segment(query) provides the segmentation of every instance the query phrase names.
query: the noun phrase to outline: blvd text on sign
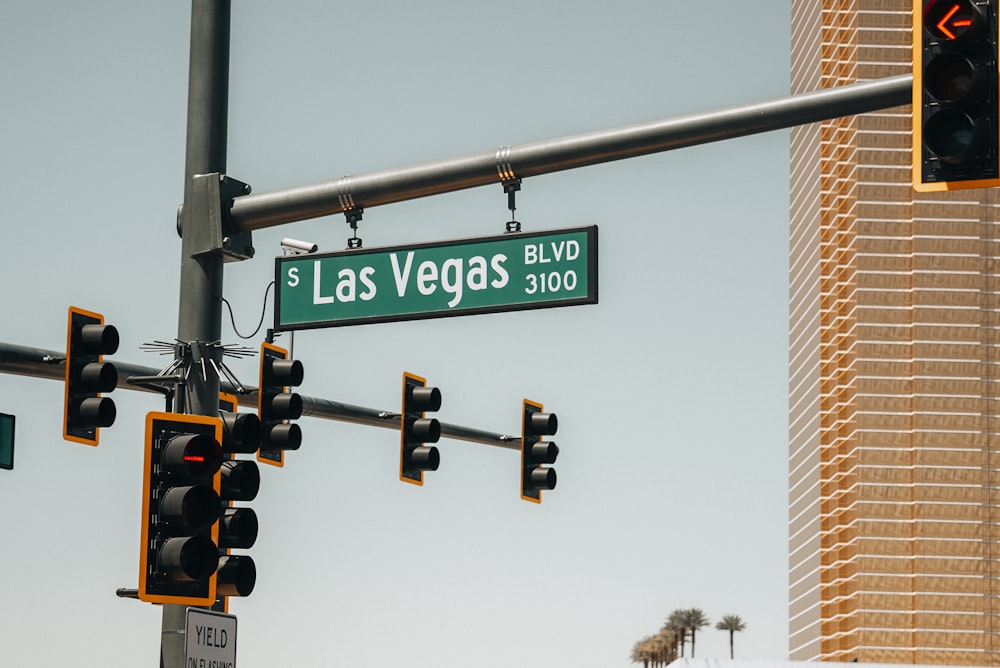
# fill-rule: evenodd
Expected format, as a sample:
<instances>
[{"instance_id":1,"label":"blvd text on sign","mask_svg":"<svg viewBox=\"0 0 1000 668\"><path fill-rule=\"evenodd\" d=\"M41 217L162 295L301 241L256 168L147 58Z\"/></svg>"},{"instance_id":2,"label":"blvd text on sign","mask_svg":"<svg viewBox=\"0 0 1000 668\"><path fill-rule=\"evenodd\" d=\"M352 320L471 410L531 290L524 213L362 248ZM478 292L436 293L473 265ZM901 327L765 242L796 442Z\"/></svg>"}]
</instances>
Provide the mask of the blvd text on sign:
<instances>
[{"instance_id":1,"label":"blvd text on sign","mask_svg":"<svg viewBox=\"0 0 1000 668\"><path fill-rule=\"evenodd\" d=\"M313 255L276 257L275 278L277 289L274 329L289 330L440 317L597 303L597 226L580 228L374 249L361 249Z\"/></svg>"}]
</instances>

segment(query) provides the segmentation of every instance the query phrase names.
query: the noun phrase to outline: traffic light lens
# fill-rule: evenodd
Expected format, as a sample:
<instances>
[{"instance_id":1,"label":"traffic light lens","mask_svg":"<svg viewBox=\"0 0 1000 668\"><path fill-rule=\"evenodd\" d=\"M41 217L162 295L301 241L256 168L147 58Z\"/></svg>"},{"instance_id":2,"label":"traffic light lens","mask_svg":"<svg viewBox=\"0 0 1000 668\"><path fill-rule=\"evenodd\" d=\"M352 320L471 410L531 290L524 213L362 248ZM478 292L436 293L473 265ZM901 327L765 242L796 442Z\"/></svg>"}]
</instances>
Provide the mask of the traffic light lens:
<instances>
[{"instance_id":1,"label":"traffic light lens","mask_svg":"<svg viewBox=\"0 0 1000 668\"><path fill-rule=\"evenodd\" d=\"M193 536L182 538L170 538L165 542L158 555L158 569L176 581L187 581L204 579L210 577L217 569L219 558L218 548L212 540L204 536Z\"/></svg>"},{"instance_id":2,"label":"traffic light lens","mask_svg":"<svg viewBox=\"0 0 1000 668\"><path fill-rule=\"evenodd\" d=\"M946 109L938 112L929 118L925 126L924 138L928 149L945 162L959 163L966 159L969 153L977 145L977 132L975 124L969 116L958 110Z\"/></svg>"},{"instance_id":3,"label":"traffic light lens","mask_svg":"<svg viewBox=\"0 0 1000 668\"><path fill-rule=\"evenodd\" d=\"M936 38L951 41L959 38L978 27L980 15L976 7L968 0L931 0L925 4L924 13L924 24L927 30Z\"/></svg>"},{"instance_id":4,"label":"traffic light lens","mask_svg":"<svg viewBox=\"0 0 1000 668\"><path fill-rule=\"evenodd\" d=\"M223 460L221 445L213 437L206 434L185 434L171 439L163 450L162 463L165 469L196 477L209 477L219 470Z\"/></svg>"},{"instance_id":5,"label":"traffic light lens","mask_svg":"<svg viewBox=\"0 0 1000 668\"><path fill-rule=\"evenodd\" d=\"M205 485L170 488L164 495L160 503L160 512L161 520L167 524L178 525L194 530L200 530L210 527L219 517L221 513L221 507L219 497L212 488Z\"/></svg>"},{"instance_id":6,"label":"traffic light lens","mask_svg":"<svg viewBox=\"0 0 1000 668\"><path fill-rule=\"evenodd\" d=\"M968 59L956 54L942 54L929 62L925 70L923 79L925 89L937 100L943 102L956 102L968 96L976 86L976 68Z\"/></svg>"}]
</instances>

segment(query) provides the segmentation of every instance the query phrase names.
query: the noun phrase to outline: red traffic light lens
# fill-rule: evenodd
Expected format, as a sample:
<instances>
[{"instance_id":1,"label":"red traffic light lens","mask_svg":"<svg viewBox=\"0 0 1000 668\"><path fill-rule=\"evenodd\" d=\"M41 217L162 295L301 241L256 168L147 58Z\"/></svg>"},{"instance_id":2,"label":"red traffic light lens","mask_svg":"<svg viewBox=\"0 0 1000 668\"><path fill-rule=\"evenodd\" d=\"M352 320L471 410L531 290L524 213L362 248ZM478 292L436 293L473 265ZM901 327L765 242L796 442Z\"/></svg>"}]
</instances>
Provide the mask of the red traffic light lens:
<instances>
[{"instance_id":1,"label":"red traffic light lens","mask_svg":"<svg viewBox=\"0 0 1000 668\"><path fill-rule=\"evenodd\" d=\"M199 478L211 476L220 469L223 459L221 444L212 437L206 434L182 434L171 439L164 448L162 456L162 465L168 470Z\"/></svg>"},{"instance_id":2,"label":"red traffic light lens","mask_svg":"<svg viewBox=\"0 0 1000 668\"><path fill-rule=\"evenodd\" d=\"M924 27L935 38L951 41L959 38L980 26L981 15L980 10L969 0L931 0L924 5Z\"/></svg>"}]
</instances>

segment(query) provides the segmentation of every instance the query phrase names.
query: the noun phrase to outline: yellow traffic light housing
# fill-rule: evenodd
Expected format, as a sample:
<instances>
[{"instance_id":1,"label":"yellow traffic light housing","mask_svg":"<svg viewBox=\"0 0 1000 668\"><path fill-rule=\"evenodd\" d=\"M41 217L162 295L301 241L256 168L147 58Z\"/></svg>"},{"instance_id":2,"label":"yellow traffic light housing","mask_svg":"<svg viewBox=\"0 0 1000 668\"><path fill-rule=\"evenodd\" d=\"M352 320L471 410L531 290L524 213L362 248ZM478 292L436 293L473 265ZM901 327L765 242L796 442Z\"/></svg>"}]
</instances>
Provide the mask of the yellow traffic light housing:
<instances>
[{"instance_id":1,"label":"yellow traffic light housing","mask_svg":"<svg viewBox=\"0 0 1000 668\"><path fill-rule=\"evenodd\" d=\"M68 313L67 338L66 348L63 435L65 440L96 446L99 441L99 428L111 426L116 419L116 408L113 400L99 395L114 390L118 380L117 370L112 363L103 361L103 356L113 354L117 351L119 343L119 333L113 325L105 325L103 315L70 306Z\"/></svg>"},{"instance_id":2,"label":"yellow traffic light housing","mask_svg":"<svg viewBox=\"0 0 1000 668\"><path fill-rule=\"evenodd\" d=\"M440 423L436 418L426 418L426 411L437 412L441 405L441 394L437 387L428 387L424 378L404 371L403 377L400 424L400 481L423 486L423 472L438 470L440 459L438 448L425 444L438 442L441 434Z\"/></svg>"},{"instance_id":3,"label":"yellow traffic light housing","mask_svg":"<svg viewBox=\"0 0 1000 668\"><path fill-rule=\"evenodd\" d=\"M1000 186L1000 140L997 133L1000 110L997 53L997 0L914 0L912 138L912 182L915 190L925 192Z\"/></svg>"},{"instance_id":4,"label":"yellow traffic light housing","mask_svg":"<svg viewBox=\"0 0 1000 668\"><path fill-rule=\"evenodd\" d=\"M558 457L559 449L555 443L541 440L543 436L555 435L558 428L558 419L554 413L545 413L542 404L524 398L522 405L521 470L521 499L535 503L541 503L541 491L554 489L557 481L556 470L550 466Z\"/></svg>"},{"instance_id":5,"label":"yellow traffic light housing","mask_svg":"<svg viewBox=\"0 0 1000 668\"><path fill-rule=\"evenodd\" d=\"M224 508L220 497L220 467L223 461L222 444L222 420L216 417L151 412L146 419L139 585L137 597L146 602L210 606L216 602L216 572L219 562L219 521Z\"/></svg>"},{"instance_id":6,"label":"yellow traffic light housing","mask_svg":"<svg viewBox=\"0 0 1000 668\"><path fill-rule=\"evenodd\" d=\"M304 368L300 361L290 359L287 349L265 342L261 344L258 395L258 412L261 428L260 448L257 457L258 461L282 468L284 461L284 451L298 449L301 444L301 427L289 421L300 418L302 411L302 401L300 395L288 392L289 387L301 385L304 377Z\"/></svg>"}]
</instances>

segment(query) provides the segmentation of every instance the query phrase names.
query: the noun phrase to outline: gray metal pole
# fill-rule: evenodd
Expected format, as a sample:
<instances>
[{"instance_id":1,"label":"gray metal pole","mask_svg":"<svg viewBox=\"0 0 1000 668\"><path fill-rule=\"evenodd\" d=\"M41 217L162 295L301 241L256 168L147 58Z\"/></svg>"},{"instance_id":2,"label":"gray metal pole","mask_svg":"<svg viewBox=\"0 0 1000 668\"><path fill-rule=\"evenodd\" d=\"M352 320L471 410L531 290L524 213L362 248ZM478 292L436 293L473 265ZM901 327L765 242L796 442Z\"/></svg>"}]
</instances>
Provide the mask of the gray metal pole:
<instances>
[{"instance_id":1,"label":"gray metal pole","mask_svg":"<svg viewBox=\"0 0 1000 668\"><path fill-rule=\"evenodd\" d=\"M906 75L811 92L769 101L550 140L367 174L343 177L338 180L235 198L230 219L237 230L244 232L339 213L358 207L371 207L522 178L655 153L908 104L911 100L912 75Z\"/></svg>"},{"instance_id":2,"label":"gray metal pole","mask_svg":"<svg viewBox=\"0 0 1000 668\"><path fill-rule=\"evenodd\" d=\"M231 8L229 0L192 0L186 154L184 181L184 212L181 222L182 239L179 302L178 341L194 344L219 342L221 335L221 301L223 286L223 259L219 253L195 254L193 229L209 225L208 213L194 204L194 175L226 172L230 22ZM161 668L184 668L185 652L185 605L163 605L161 630ZM214 374L191 373L184 392L178 394L174 409L201 415L216 415L218 410L219 380ZM199 352L218 358L217 347L207 347Z\"/></svg>"},{"instance_id":3,"label":"gray metal pole","mask_svg":"<svg viewBox=\"0 0 1000 668\"><path fill-rule=\"evenodd\" d=\"M0 342L0 373L63 381L64 377L64 352ZM394 430L399 431L399 413L394 411L364 407L322 398L302 395L304 416ZM458 440L512 449L519 449L519 436L441 422L441 433L443 438ZM123 389L157 393L149 381L159 372L156 368L114 360L114 364L119 374L117 389ZM245 392L241 393L226 380L220 383L221 390L238 396L238 404L252 409L256 409L256 386L245 386ZM132 384L127 381L131 378L141 377L147 380L142 384Z\"/></svg>"},{"instance_id":4,"label":"gray metal pole","mask_svg":"<svg viewBox=\"0 0 1000 668\"><path fill-rule=\"evenodd\" d=\"M194 254L195 229L209 226L208 213L194 205L194 175L226 172L230 15L230 0L192 0L192 14L186 156L184 188L184 212L181 222L182 234L178 334L178 340L187 343L198 342L211 343L220 341L222 325L223 257L218 253ZM219 378L212 374L206 374L207 380L199 374L192 373L188 389L188 414L215 415L218 409Z\"/></svg>"}]
</instances>

